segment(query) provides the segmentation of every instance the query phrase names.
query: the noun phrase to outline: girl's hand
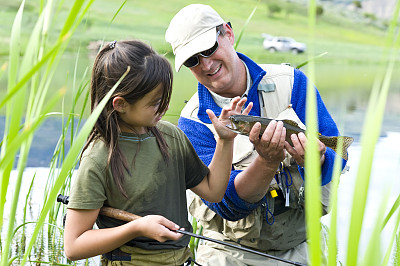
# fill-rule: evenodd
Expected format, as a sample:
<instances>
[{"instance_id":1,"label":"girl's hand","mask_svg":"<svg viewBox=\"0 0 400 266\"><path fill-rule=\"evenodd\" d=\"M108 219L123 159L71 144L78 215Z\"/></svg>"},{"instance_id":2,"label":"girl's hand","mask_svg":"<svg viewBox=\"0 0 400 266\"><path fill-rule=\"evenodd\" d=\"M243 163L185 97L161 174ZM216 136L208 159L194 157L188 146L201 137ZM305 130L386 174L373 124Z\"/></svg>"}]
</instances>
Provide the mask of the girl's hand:
<instances>
[{"instance_id":1,"label":"girl's hand","mask_svg":"<svg viewBox=\"0 0 400 266\"><path fill-rule=\"evenodd\" d=\"M243 108L248 98L244 98L240 99L238 95L237 97L233 98L229 106L224 107L221 112L219 118L216 117L212 110L206 110L207 113L220 139L234 139L237 134L232 131L225 126L231 123L230 122L229 117L232 115L236 115L240 114L247 115L250 111L253 105L252 103L249 103L247 107L242 111Z\"/></svg>"},{"instance_id":2,"label":"girl's hand","mask_svg":"<svg viewBox=\"0 0 400 266\"><path fill-rule=\"evenodd\" d=\"M154 239L160 242L164 242L167 240L177 240L183 236L182 234L171 231L172 230L180 229L180 227L176 224L162 216L158 215L148 215L131 222L136 224L135 225L141 233L139 235L149 238Z\"/></svg>"}]
</instances>

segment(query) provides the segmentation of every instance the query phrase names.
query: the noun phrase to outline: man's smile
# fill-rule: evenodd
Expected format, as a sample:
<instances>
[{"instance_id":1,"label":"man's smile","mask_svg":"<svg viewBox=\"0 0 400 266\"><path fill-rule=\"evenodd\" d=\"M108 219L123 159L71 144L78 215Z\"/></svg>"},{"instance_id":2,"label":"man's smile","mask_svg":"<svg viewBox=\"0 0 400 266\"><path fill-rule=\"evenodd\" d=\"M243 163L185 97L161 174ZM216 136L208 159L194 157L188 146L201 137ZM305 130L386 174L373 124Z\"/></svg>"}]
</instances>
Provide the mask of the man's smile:
<instances>
[{"instance_id":1,"label":"man's smile","mask_svg":"<svg viewBox=\"0 0 400 266\"><path fill-rule=\"evenodd\" d=\"M209 74L206 74L209 76L213 76L214 75L221 69L222 65L219 65L215 70L215 71Z\"/></svg>"}]
</instances>

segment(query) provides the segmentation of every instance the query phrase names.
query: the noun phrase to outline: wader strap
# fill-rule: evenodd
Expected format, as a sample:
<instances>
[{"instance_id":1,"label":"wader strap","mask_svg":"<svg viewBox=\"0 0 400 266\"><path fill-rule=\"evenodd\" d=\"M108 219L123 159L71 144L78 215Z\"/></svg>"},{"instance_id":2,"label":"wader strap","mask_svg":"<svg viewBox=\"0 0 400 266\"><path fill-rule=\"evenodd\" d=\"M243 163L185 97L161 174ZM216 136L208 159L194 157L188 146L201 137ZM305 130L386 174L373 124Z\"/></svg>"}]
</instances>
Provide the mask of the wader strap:
<instances>
[{"instance_id":1,"label":"wader strap","mask_svg":"<svg viewBox=\"0 0 400 266\"><path fill-rule=\"evenodd\" d=\"M118 248L114 250L106 253L102 255L108 260L111 261L131 261L131 254L122 251Z\"/></svg>"},{"instance_id":2,"label":"wader strap","mask_svg":"<svg viewBox=\"0 0 400 266\"><path fill-rule=\"evenodd\" d=\"M201 266L202 266L202 265L196 262L193 258L189 257L187 261L186 260L185 264L180 265L183 266L188 266L192 265L192 261L195 265Z\"/></svg>"}]
</instances>

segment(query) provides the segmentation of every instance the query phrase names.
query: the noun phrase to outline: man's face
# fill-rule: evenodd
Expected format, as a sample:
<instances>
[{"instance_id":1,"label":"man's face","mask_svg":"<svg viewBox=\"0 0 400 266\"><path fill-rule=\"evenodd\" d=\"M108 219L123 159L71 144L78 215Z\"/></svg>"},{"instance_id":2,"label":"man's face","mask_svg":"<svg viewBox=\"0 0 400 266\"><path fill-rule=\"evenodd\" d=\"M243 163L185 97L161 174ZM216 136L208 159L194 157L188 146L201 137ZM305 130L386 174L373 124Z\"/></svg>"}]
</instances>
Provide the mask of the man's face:
<instances>
[{"instance_id":1,"label":"man's face","mask_svg":"<svg viewBox=\"0 0 400 266\"><path fill-rule=\"evenodd\" d=\"M209 57L198 56L199 60L199 64L195 67L189 68L198 81L212 91L224 97L234 97L244 92L245 91L239 92L235 85L236 85L239 77L239 68L243 66L233 47L234 37L232 29L224 24L226 32L224 36L219 35L218 40L218 49Z\"/></svg>"}]
</instances>

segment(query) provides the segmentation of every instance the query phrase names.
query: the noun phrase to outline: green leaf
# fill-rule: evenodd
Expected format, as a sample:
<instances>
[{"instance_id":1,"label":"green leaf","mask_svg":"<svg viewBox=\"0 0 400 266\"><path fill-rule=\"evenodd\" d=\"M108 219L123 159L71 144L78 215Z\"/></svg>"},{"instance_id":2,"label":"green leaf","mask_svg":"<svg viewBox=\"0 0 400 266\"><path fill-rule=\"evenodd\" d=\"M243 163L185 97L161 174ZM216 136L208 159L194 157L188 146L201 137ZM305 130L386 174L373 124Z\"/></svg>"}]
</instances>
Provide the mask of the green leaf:
<instances>
[{"instance_id":1,"label":"green leaf","mask_svg":"<svg viewBox=\"0 0 400 266\"><path fill-rule=\"evenodd\" d=\"M239 35L235 43L234 48L236 50L238 45L239 45L241 39L243 35L246 28L254 14L258 7L258 3L259 4L261 0L259 0L251 13L245 22L243 27L239 34Z\"/></svg>"},{"instance_id":2,"label":"green leaf","mask_svg":"<svg viewBox=\"0 0 400 266\"><path fill-rule=\"evenodd\" d=\"M314 69L314 63L310 60L308 75L306 106L306 114L307 128L306 132L307 140L307 144L305 152L305 200L307 240L309 244L308 248L309 252L309 260L311 265L321 265L321 236L320 238L321 228L320 217L322 216L321 199L321 180L320 157L318 149L317 136L318 128L316 106L316 92L312 82L315 76ZM314 52L313 45L314 45L315 25L315 1L309 1L309 31L310 47L308 56L312 57Z\"/></svg>"},{"instance_id":3,"label":"green leaf","mask_svg":"<svg viewBox=\"0 0 400 266\"><path fill-rule=\"evenodd\" d=\"M328 240L328 266L336 266L337 264L336 257L337 259L337 215L338 211L337 208L338 190L341 172L342 166L342 158L337 154L341 154L343 147L343 142L340 138L337 144L338 146L338 151L335 157L334 168L333 172L332 183L330 193L330 201L329 205L330 209L330 222Z\"/></svg>"}]
</instances>

